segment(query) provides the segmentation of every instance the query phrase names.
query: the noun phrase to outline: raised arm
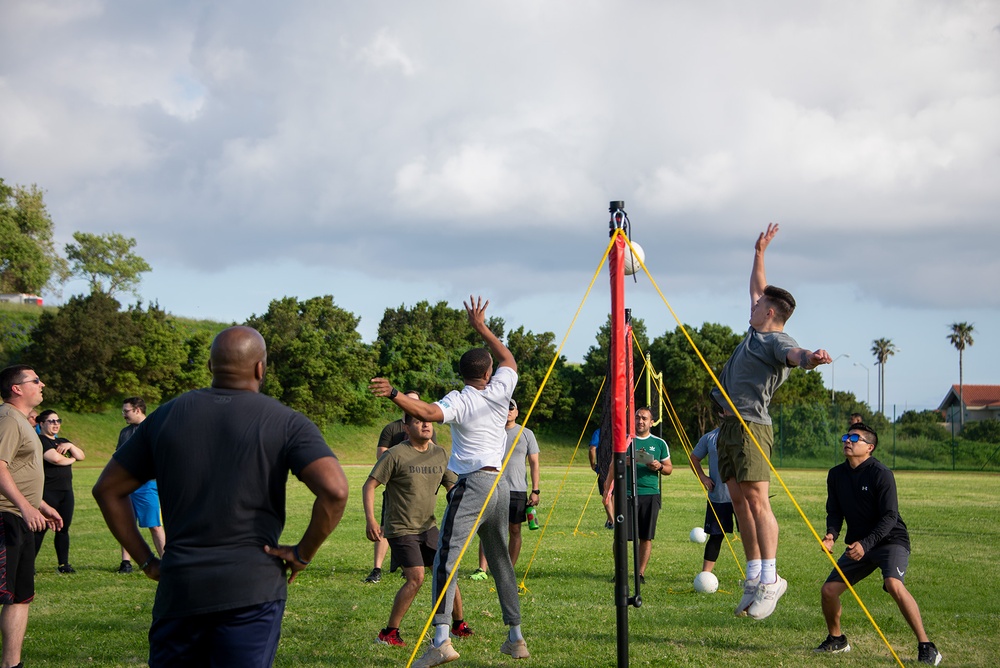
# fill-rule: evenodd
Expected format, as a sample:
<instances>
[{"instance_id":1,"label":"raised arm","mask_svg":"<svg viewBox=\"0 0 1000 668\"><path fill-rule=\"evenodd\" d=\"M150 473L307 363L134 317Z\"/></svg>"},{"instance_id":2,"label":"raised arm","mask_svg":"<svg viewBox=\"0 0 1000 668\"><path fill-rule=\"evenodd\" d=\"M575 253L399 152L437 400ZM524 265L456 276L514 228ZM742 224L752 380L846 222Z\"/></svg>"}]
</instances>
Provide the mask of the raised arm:
<instances>
[{"instance_id":1,"label":"raised arm","mask_svg":"<svg viewBox=\"0 0 1000 668\"><path fill-rule=\"evenodd\" d=\"M778 224L769 223L766 232L761 232L755 244L755 252L750 279L750 290L751 308L763 294L767 284L764 257L766 249L777 233L779 229Z\"/></svg>"},{"instance_id":2,"label":"raised arm","mask_svg":"<svg viewBox=\"0 0 1000 668\"><path fill-rule=\"evenodd\" d=\"M489 303L488 299L484 302L481 297L474 298L470 295L469 303L463 301L463 305L466 309L471 325L484 340L497 362L498 367L510 367L513 371L517 372L517 364L512 354L507 348L485 324L485 313Z\"/></svg>"},{"instance_id":3,"label":"raised arm","mask_svg":"<svg viewBox=\"0 0 1000 668\"><path fill-rule=\"evenodd\" d=\"M411 397L395 389L387 378L377 377L370 380L369 390L376 396L388 398L405 412L410 415L426 422L440 422L445 418L440 406Z\"/></svg>"}]
</instances>

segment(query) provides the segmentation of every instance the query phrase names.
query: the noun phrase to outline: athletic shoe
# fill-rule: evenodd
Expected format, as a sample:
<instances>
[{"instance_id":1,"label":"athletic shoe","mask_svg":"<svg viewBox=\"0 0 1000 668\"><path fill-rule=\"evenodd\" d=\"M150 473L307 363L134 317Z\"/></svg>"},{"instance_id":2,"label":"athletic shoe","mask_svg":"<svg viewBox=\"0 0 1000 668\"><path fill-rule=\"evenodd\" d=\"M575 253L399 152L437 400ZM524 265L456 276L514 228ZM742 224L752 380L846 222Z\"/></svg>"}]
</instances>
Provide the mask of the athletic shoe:
<instances>
[{"instance_id":1,"label":"athletic shoe","mask_svg":"<svg viewBox=\"0 0 1000 668\"><path fill-rule=\"evenodd\" d=\"M483 581L488 580L489 576L487 572L481 568L477 568L469 577L470 580L479 581Z\"/></svg>"},{"instance_id":2,"label":"athletic shoe","mask_svg":"<svg viewBox=\"0 0 1000 668\"><path fill-rule=\"evenodd\" d=\"M776 583L766 584L761 583L758 588L754 601L748 609L747 614L751 617L758 620L764 619L769 616L774 612L777 602L787 589L787 581L777 575Z\"/></svg>"},{"instance_id":3,"label":"athletic shoe","mask_svg":"<svg viewBox=\"0 0 1000 668\"><path fill-rule=\"evenodd\" d=\"M918 662L930 665L939 665L941 662L943 657L932 642L918 643Z\"/></svg>"},{"instance_id":4,"label":"athletic shoe","mask_svg":"<svg viewBox=\"0 0 1000 668\"><path fill-rule=\"evenodd\" d=\"M613 530L614 528L614 524L611 520L607 520L605 523L604 528L609 530Z\"/></svg>"},{"instance_id":5,"label":"athletic shoe","mask_svg":"<svg viewBox=\"0 0 1000 668\"><path fill-rule=\"evenodd\" d=\"M413 668L429 668L453 661L460 657L459 653L453 648L450 638L438 647L431 646L417 661L412 664Z\"/></svg>"},{"instance_id":6,"label":"athletic shoe","mask_svg":"<svg viewBox=\"0 0 1000 668\"><path fill-rule=\"evenodd\" d=\"M639 576L639 580L640 584L645 585L646 583L646 581L644 575L640 574Z\"/></svg>"},{"instance_id":7,"label":"athletic shoe","mask_svg":"<svg viewBox=\"0 0 1000 668\"><path fill-rule=\"evenodd\" d=\"M813 651L817 653L845 653L850 651L851 647L847 640L846 635L842 635L838 637L833 636L828 634L827 638Z\"/></svg>"},{"instance_id":8,"label":"athletic shoe","mask_svg":"<svg viewBox=\"0 0 1000 668\"><path fill-rule=\"evenodd\" d=\"M743 585L744 592L740 601L735 611L735 616L740 617L747 616L747 610L754 601L759 584L759 577L752 580L745 580Z\"/></svg>"},{"instance_id":9,"label":"athletic shoe","mask_svg":"<svg viewBox=\"0 0 1000 668\"><path fill-rule=\"evenodd\" d=\"M452 626L451 633L453 637L463 638L471 636L475 634L465 621L460 622L462 623Z\"/></svg>"},{"instance_id":10,"label":"athletic shoe","mask_svg":"<svg viewBox=\"0 0 1000 668\"><path fill-rule=\"evenodd\" d=\"M129 574L133 572L133 567L130 560L123 560L117 572L121 574Z\"/></svg>"},{"instance_id":11,"label":"athletic shoe","mask_svg":"<svg viewBox=\"0 0 1000 668\"><path fill-rule=\"evenodd\" d=\"M526 641L522 638L512 642L509 638L503 642L500 649L501 653L506 654L515 659L522 659L529 658L530 654L526 646Z\"/></svg>"},{"instance_id":12,"label":"athletic shoe","mask_svg":"<svg viewBox=\"0 0 1000 668\"><path fill-rule=\"evenodd\" d=\"M63 564L58 567L57 570L60 573L69 574L76 573L75 569L71 565L67 563L68 564Z\"/></svg>"},{"instance_id":13,"label":"athletic shoe","mask_svg":"<svg viewBox=\"0 0 1000 668\"><path fill-rule=\"evenodd\" d=\"M382 578L382 572L381 568L373 568L369 575L365 578L364 582L372 584L379 583Z\"/></svg>"},{"instance_id":14,"label":"athletic shoe","mask_svg":"<svg viewBox=\"0 0 1000 668\"><path fill-rule=\"evenodd\" d=\"M393 646L405 646L405 642L400 637L398 629L382 629L378 634L376 642L381 644Z\"/></svg>"}]
</instances>

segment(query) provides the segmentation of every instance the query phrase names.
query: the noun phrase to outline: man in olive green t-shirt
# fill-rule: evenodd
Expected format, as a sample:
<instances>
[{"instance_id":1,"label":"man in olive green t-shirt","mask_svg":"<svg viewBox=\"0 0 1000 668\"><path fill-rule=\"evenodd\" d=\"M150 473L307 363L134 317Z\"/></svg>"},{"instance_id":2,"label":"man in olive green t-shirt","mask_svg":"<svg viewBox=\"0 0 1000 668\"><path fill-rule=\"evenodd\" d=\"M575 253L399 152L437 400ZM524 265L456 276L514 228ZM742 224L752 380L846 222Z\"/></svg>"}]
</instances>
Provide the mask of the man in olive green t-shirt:
<instances>
[{"instance_id":1,"label":"man in olive green t-shirt","mask_svg":"<svg viewBox=\"0 0 1000 668\"><path fill-rule=\"evenodd\" d=\"M401 567L405 582L395 597L387 627L379 632L377 641L389 645L405 645L398 633L402 620L423 584L426 567L433 564L438 542L438 531L435 510L438 488L443 485L449 491L458 479L447 467L448 453L432 441L433 425L408 415L403 420L408 439L385 452L373 468L362 489L366 523L366 536L374 543L386 537L391 549L390 573ZM460 593L456 587L452 632L457 638L473 634L463 619ZM385 485L383 521L381 527L374 510L375 488L380 485Z\"/></svg>"}]
</instances>

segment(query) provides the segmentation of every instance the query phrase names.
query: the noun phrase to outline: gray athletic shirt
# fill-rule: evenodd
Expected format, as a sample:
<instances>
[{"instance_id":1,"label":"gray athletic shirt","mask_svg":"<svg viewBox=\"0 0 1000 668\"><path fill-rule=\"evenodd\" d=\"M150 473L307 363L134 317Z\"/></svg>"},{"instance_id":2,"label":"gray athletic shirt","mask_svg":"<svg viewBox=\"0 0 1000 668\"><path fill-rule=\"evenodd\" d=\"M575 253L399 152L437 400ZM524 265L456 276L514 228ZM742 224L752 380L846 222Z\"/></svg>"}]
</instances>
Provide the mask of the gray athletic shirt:
<instances>
[{"instance_id":1,"label":"gray athletic shirt","mask_svg":"<svg viewBox=\"0 0 1000 668\"><path fill-rule=\"evenodd\" d=\"M535 436L530 429L524 428L521 438L514 443L516 437L521 429L520 425L515 424L511 429L506 429L506 446L505 455L510 452L513 444L514 452L511 456L504 473L511 492L526 493L527 489L526 473L527 475L526 456L533 454L537 454L539 450Z\"/></svg>"},{"instance_id":2,"label":"gray athletic shirt","mask_svg":"<svg viewBox=\"0 0 1000 668\"><path fill-rule=\"evenodd\" d=\"M774 393L787 378L790 371L787 361L787 354L790 349L799 347L795 340L783 332L759 332L750 326L746 336L733 352L718 378L740 414L748 422L770 425L771 419L768 413L768 407ZM727 411L731 410L718 388L713 388L711 395L713 400Z\"/></svg>"}]
</instances>

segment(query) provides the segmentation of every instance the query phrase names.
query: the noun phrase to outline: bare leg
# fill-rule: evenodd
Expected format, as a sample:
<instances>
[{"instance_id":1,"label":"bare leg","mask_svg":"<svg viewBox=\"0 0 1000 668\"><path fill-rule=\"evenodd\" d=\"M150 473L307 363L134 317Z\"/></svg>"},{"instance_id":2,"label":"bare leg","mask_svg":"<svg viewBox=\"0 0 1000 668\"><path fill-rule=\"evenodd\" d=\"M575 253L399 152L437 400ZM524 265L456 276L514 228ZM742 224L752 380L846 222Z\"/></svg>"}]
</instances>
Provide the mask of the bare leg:
<instances>
[{"instance_id":1,"label":"bare leg","mask_svg":"<svg viewBox=\"0 0 1000 668\"><path fill-rule=\"evenodd\" d=\"M639 571L640 575L644 575L647 566L650 559L651 553L652 541L639 539Z\"/></svg>"},{"instance_id":2,"label":"bare leg","mask_svg":"<svg viewBox=\"0 0 1000 668\"><path fill-rule=\"evenodd\" d=\"M464 619L464 615L461 595L459 586L456 584L452 615L453 621L462 620Z\"/></svg>"},{"instance_id":3,"label":"bare leg","mask_svg":"<svg viewBox=\"0 0 1000 668\"><path fill-rule=\"evenodd\" d=\"M165 547L165 532L162 526L158 526L149 528L154 548L158 557L162 558Z\"/></svg>"},{"instance_id":4,"label":"bare leg","mask_svg":"<svg viewBox=\"0 0 1000 668\"><path fill-rule=\"evenodd\" d=\"M389 546L387 541L384 537L374 544L374 549L373 568L381 569L388 551Z\"/></svg>"},{"instance_id":5,"label":"bare leg","mask_svg":"<svg viewBox=\"0 0 1000 668\"><path fill-rule=\"evenodd\" d=\"M821 594L822 610L828 629L828 633L832 636L838 637L842 635L842 631L840 623L842 608L840 600L840 596L847 590L847 586L841 582L825 582L821 589Z\"/></svg>"},{"instance_id":6,"label":"bare leg","mask_svg":"<svg viewBox=\"0 0 1000 668\"><path fill-rule=\"evenodd\" d=\"M885 587L889 593L895 600L904 618L910 626L919 642L929 642L929 638L925 632L919 608L915 600L901 581L894 578L885 578L884 583Z\"/></svg>"},{"instance_id":7,"label":"bare leg","mask_svg":"<svg viewBox=\"0 0 1000 668\"><path fill-rule=\"evenodd\" d=\"M710 561L706 560L703 562L703 566L702 570L708 572L712 572L716 563L715 561Z\"/></svg>"},{"instance_id":8,"label":"bare leg","mask_svg":"<svg viewBox=\"0 0 1000 668\"><path fill-rule=\"evenodd\" d=\"M764 559L772 559L776 558L779 531L778 524L771 508L768 496L769 488L769 481L740 482L743 498L751 516L758 548L759 558ZM745 544L750 542L744 530ZM740 517L741 527L743 527L743 517Z\"/></svg>"},{"instance_id":9,"label":"bare leg","mask_svg":"<svg viewBox=\"0 0 1000 668\"><path fill-rule=\"evenodd\" d=\"M0 614L0 635L2 635L2 665L6 668L19 664L21 660L21 653L29 615L29 603L3 605Z\"/></svg>"},{"instance_id":10,"label":"bare leg","mask_svg":"<svg viewBox=\"0 0 1000 668\"><path fill-rule=\"evenodd\" d=\"M509 523L509 540L508 549L512 565L516 565L522 545L522 525L519 523Z\"/></svg>"},{"instance_id":11,"label":"bare leg","mask_svg":"<svg viewBox=\"0 0 1000 668\"><path fill-rule=\"evenodd\" d=\"M130 556L128 552L123 548L121 550L121 557L122 561L130 561Z\"/></svg>"},{"instance_id":12,"label":"bare leg","mask_svg":"<svg viewBox=\"0 0 1000 668\"><path fill-rule=\"evenodd\" d=\"M420 589L423 583L426 569L422 566L404 567L402 571L406 581L396 594L388 621L388 628L399 628L404 617Z\"/></svg>"},{"instance_id":13,"label":"bare leg","mask_svg":"<svg viewBox=\"0 0 1000 668\"><path fill-rule=\"evenodd\" d=\"M487 562L481 541L479 541L479 569L483 571L488 571L488 566Z\"/></svg>"},{"instance_id":14,"label":"bare leg","mask_svg":"<svg viewBox=\"0 0 1000 668\"><path fill-rule=\"evenodd\" d=\"M761 559L757 536L755 523L749 507L744 497L742 487L734 478L730 478L726 483L729 489L739 526L746 559L750 560Z\"/></svg>"}]
</instances>

